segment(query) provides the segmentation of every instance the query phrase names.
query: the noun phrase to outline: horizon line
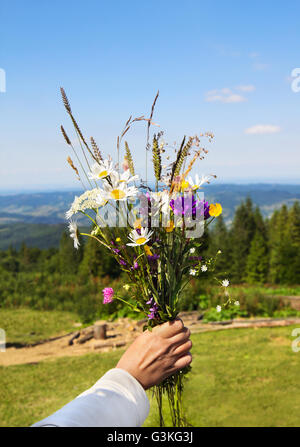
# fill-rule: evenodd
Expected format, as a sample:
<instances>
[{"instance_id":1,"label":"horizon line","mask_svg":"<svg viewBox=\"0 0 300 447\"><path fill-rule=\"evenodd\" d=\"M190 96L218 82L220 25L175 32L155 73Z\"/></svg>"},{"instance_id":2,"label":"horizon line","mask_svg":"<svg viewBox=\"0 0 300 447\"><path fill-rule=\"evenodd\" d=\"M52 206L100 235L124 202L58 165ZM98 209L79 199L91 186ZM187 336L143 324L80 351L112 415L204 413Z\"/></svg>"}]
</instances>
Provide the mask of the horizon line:
<instances>
[{"instance_id":1,"label":"horizon line","mask_svg":"<svg viewBox=\"0 0 300 447\"><path fill-rule=\"evenodd\" d=\"M74 186L70 186L50 185L48 186L36 186L24 188L23 187L11 188L7 188L5 189L0 187L0 194L2 195L6 194L39 193L62 192L76 192L81 190L83 188L77 188ZM209 188L212 186L230 185L235 186L253 186L257 185L272 186L300 186L300 180L290 181L278 181L271 180L267 181L233 180L229 181L220 181L216 183L212 183L204 187ZM148 185L151 186L155 182L148 182Z\"/></svg>"}]
</instances>

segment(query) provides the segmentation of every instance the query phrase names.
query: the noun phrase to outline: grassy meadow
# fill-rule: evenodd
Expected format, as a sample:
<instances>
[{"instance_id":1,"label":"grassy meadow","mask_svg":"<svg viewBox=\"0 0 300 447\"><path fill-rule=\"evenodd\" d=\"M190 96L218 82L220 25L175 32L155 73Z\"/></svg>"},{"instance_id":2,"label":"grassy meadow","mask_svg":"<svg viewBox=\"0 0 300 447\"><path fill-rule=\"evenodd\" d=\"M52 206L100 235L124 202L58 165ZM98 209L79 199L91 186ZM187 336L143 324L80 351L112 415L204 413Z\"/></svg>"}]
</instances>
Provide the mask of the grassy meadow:
<instances>
[{"instance_id":1,"label":"grassy meadow","mask_svg":"<svg viewBox=\"0 0 300 447\"><path fill-rule=\"evenodd\" d=\"M76 322L78 322L78 316L70 312L62 311L40 311L27 308L9 309L4 309L0 308L0 327L6 330L6 342L9 343L26 345L33 344L39 341L74 331L76 327Z\"/></svg>"},{"instance_id":2,"label":"grassy meadow","mask_svg":"<svg viewBox=\"0 0 300 447\"><path fill-rule=\"evenodd\" d=\"M291 348L293 326L282 328L242 329L193 334L193 368L185 389L185 403L188 422L195 426L300 426L300 379L299 375L300 353L294 353ZM122 352L118 350L110 353L84 355L80 357L71 357L45 361L35 364L0 367L0 426L27 426L57 410L91 385L108 369L114 367ZM156 406L153 400L150 413L144 426L157 426Z\"/></svg>"}]
</instances>

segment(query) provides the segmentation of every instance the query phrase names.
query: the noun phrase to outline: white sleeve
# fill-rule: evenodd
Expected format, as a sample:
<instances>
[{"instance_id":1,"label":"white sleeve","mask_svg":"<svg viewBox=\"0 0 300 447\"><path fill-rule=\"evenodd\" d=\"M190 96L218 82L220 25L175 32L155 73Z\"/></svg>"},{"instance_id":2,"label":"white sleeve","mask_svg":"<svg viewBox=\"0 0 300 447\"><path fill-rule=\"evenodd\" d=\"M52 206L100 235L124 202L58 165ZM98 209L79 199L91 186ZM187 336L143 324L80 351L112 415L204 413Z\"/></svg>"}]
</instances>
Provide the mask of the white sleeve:
<instances>
[{"instance_id":1,"label":"white sleeve","mask_svg":"<svg viewBox=\"0 0 300 447\"><path fill-rule=\"evenodd\" d=\"M34 424L33 427L57 426L58 427L136 427L141 426L148 415L149 411L149 401L144 389L141 385L133 376L123 369L115 368L110 370L91 387L52 415Z\"/></svg>"}]
</instances>

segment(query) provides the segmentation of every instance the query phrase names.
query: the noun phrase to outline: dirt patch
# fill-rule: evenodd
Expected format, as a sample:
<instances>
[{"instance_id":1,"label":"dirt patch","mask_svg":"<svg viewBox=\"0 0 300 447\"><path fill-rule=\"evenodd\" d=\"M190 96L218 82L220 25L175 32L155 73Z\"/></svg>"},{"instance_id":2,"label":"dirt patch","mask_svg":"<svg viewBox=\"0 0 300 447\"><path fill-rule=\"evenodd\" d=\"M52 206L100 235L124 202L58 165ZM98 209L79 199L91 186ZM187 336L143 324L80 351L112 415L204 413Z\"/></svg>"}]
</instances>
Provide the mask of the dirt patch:
<instances>
[{"instance_id":1,"label":"dirt patch","mask_svg":"<svg viewBox=\"0 0 300 447\"><path fill-rule=\"evenodd\" d=\"M94 324L107 324L107 338L104 340L97 340L92 338L84 343L79 342L93 327L87 328L80 331L80 337L74 340L73 345L68 345L73 334L68 334L63 337L53 339L37 345L19 348L11 347L7 348L5 352L0 352L0 366L7 366L21 364L35 364L41 361L55 359L59 357L82 355L93 352L107 352L113 350L126 348L143 330L143 323L125 318L113 322L99 321ZM300 324L300 318L280 319L264 319L242 320L236 320L225 322L217 322L204 324L198 312L187 312L180 315L187 327L194 333L240 328L276 327L294 324ZM291 343L282 337L275 337L272 342L278 344L288 344Z\"/></svg>"}]
</instances>

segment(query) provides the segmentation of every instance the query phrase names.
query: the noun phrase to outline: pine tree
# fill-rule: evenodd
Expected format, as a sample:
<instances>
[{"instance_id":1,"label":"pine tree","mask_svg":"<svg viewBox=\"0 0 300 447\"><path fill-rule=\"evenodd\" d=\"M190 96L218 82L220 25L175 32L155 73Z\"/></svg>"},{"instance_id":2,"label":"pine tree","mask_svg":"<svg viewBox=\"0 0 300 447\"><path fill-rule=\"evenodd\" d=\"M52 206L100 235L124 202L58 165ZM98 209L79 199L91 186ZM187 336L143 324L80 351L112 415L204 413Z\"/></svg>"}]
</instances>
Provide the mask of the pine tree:
<instances>
[{"instance_id":1,"label":"pine tree","mask_svg":"<svg viewBox=\"0 0 300 447\"><path fill-rule=\"evenodd\" d=\"M291 208L289 212L288 222L289 232L291 243L289 263L290 268L287 277L289 284L300 284L300 207L299 202L295 202Z\"/></svg>"},{"instance_id":2,"label":"pine tree","mask_svg":"<svg viewBox=\"0 0 300 447\"><path fill-rule=\"evenodd\" d=\"M70 235L63 231L61 238L59 248L58 256L59 268L62 273L72 274L76 274L83 256L83 244L82 240L79 235L80 246L75 250L73 241L70 237Z\"/></svg>"},{"instance_id":3,"label":"pine tree","mask_svg":"<svg viewBox=\"0 0 300 447\"><path fill-rule=\"evenodd\" d=\"M256 230L261 234L265 241L269 240L268 239L268 228L264 219L258 206L255 208L254 215L255 222L256 228Z\"/></svg>"},{"instance_id":4,"label":"pine tree","mask_svg":"<svg viewBox=\"0 0 300 447\"><path fill-rule=\"evenodd\" d=\"M208 257L215 257L218 251L221 250L222 253L217 257L216 270L217 273L228 273L229 277L231 266L231 252L229 240L229 233L223 218L221 214L216 220L214 226L209 234L209 244Z\"/></svg>"},{"instance_id":5,"label":"pine tree","mask_svg":"<svg viewBox=\"0 0 300 447\"><path fill-rule=\"evenodd\" d=\"M270 274L269 272L270 281L274 283L285 283L289 282L290 258L293 254L291 235L289 229L289 213L285 204L279 211L275 211L269 222L269 234L270 256Z\"/></svg>"},{"instance_id":6,"label":"pine tree","mask_svg":"<svg viewBox=\"0 0 300 447\"><path fill-rule=\"evenodd\" d=\"M231 277L233 282L242 282L245 278L245 271L251 243L256 231L256 223L251 199L249 197L244 204L243 201L240 206L236 210L235 215L230 233L230 240L232 261L231 270Z\"/></svg>"},{"instance_id":7,"label":"pine tree","mask_svg":"<svg viewBox=\"0 0 300 447\"><path fill-rule=\"evenodd\" d=\"M258 283L262 284L266 282L268 273L269 262L268 253L268 248L267 243L264 237L262 232L257 229L254 237L251 243L250 250L247 260L245 276L246 282L252 284Z\"/></svg>"},{"instance_id":8,"label":"pine tree","mask_svg":"<svg viewBox=\"0 0 300 447\"><path fill-rule=\"evenodd\" d=\"M94 239L93 238L89 238L85 245L84 253L82 261L79 270L80 275L83 277L93 276L96 277L102 277L107 275L113 277L117 277L120 273L120 269L118 264L116 261L107 250L107 249Z\"/></svg>"},{"instance_id":9,"label":"pine tree","mask_svg":"<svg viewBox=\"0 0 300 447\"><path fill-rule=\"evenodd\" d=\"M292 240L292 244L295 246L300 248L300 206L299 202L295 202L291 208L289 212L288 222L289 224L289 230Z\"/></svg>"}]
</instances>

